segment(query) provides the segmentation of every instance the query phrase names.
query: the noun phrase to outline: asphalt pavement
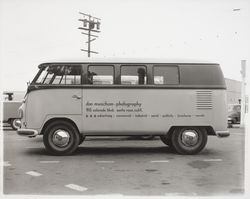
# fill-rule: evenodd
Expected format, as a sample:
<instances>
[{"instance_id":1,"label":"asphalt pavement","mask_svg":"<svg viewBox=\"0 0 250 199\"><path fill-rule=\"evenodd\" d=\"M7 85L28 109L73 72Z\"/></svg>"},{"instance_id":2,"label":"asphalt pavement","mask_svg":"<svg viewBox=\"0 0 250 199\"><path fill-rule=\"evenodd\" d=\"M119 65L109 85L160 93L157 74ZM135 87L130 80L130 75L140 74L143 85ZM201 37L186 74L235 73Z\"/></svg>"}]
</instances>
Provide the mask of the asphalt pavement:
<instances>
[{"instance_id":1,"label":"asphalt pavement","mask_svg":"<svg viewBox=\"0 0 250 199\"><path fill-rule=\"evenodd\" d=\"M16 194L61 195L105 195L146 196L150 195L161 196L183 196L240 195L244 193L244 138L245 134L244 129L236 128L230 129L231 136L227 138L218 138L214 136L209 136L206 148L200 153L196 155L178 155L173 152L158 139L151 140L131 139L131 137L87 137L72 156L51 156L45 151L41 136L34 138L29 138L18 136L16 132L8 129L4 130L4 160L3 164L4 168L3 183L4 194Z\"/></svg>"}]
</instances>

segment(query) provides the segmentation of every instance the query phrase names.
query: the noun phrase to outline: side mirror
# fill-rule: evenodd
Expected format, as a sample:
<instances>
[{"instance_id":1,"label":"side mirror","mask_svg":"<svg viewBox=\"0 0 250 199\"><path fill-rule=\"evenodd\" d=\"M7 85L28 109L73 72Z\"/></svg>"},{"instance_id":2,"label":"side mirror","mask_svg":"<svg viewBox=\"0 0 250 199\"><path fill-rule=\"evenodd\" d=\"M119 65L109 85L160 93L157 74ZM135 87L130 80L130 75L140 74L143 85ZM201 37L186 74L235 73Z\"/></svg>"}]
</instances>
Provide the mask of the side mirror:
<instances>
[{"instance_id":1,"label":"side mirror","mask_svg":"<svg viewBox=\"0 0 250 199\"><path fill-rule=\"evenodd\" d=\"M28 87L30 85L30 81L26 82Z\"/></svg>"}]
</instances>

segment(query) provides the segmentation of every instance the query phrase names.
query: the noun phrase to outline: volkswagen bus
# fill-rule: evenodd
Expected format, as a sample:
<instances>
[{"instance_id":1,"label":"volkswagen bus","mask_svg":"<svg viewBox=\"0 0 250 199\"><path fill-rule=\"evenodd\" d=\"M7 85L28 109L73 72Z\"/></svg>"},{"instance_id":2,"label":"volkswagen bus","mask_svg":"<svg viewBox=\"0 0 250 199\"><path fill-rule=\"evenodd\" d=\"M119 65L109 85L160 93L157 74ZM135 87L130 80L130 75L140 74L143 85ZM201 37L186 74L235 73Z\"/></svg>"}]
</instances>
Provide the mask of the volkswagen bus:
<instances>
[{"instance_id":1,"label":"volkswagen bus","mask_svg":"<svg viewBox=\"0 0 250 199\"><path fill-rule=\"evenodd\" d=\"M38 66L39 70L29 86L23 103L19 110L21 121L21 126L18 130L19 135L31 137L42 135L45 147L48 152L55 155L71 155L84 140L86 136L143 136L147 135L160 136L163 143L174 149L179 154L197 154L206 146L208 136L226 137L230 134L227 129L226 87L223 75L219 64L215 63L191 61L131 60L108 61L104 60L91 60L83 62L57 62L43 63Z\"/></svg>"}]
</instances>

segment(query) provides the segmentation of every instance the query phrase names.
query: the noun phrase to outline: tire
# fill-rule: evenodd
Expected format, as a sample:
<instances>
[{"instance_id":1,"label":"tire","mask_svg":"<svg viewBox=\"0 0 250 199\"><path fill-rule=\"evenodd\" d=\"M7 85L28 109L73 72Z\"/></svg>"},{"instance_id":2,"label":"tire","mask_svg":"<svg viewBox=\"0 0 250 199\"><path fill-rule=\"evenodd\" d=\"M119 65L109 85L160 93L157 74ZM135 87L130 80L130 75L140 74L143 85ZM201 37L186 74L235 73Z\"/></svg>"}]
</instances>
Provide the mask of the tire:
<instances>
[{"instance_id":1,"label":"tire","mask_svg":"<svg viewBox=\"0 0 250 199\"><path fill-rule=\"evenodd\" d=\"M75 126L71 123L67 121L62 121L58 120L51 123L45 128L43 137L43 141L46 149L50 154L55 155L69 155L73 153L77 148L80 141L80 136L78 131Z\"/></svg>"},{"instance_id":2,"label":"tire","mask_svg":"<svg viewBox=\"0 0 250 199\"><path fill-rule=\"evenodd\" d=\"M14 118L12 119L10 119L10 124L13 130L16 130L20 127L17 125L17 121L20 119Z\"/></svg>"},{"instance_id":3,"label":"tire","mask_svg":"<svg viewBox=\"0 0 250 199\"><path fill-rule=\"evenodd\" d=\"M85 136L81 134L80 135L80 140L78 145L81 145L84 141L86 137L87 136Z\"/></svg>"},{"instance_id":4,"label":"tire","mask_svg":"<svg viewBox=\"0 0 250 199\"><path fill-rule=\"evenodd\" d=\"M205 129L206 128L196 127L178 127L174 129L171 139L173 146L177 152L177 153L186 155L190 155L199 153L205 146L207 142L207 133Z\"/></svg>"}]
</instances>

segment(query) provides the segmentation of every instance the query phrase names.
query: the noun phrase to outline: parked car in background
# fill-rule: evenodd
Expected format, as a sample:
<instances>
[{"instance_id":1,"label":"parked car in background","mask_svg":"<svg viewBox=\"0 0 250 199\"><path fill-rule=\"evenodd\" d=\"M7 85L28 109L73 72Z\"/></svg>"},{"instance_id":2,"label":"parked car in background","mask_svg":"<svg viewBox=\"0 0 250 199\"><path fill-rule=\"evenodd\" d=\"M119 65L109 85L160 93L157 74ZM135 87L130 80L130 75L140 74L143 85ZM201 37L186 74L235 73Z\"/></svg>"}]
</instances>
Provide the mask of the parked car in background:
<instances>
[{"instance_id":1,"label":"parked car in background","mask_svg":"<svg viewBox=\"0 0 250 199\"><path fill-rule=\"evenodd\" d=\"M13 92L5 92L3 93L5 97L4 96L3 107L3 123L8 123L13 128L11 129L17 130L18 128L20 123L20 119L18 114L18 110L22 103L21 101L13 101Z\"/></svg>"},{"instance_id":2,"label":"parked car in background","mask_svg":"<svg viewBox=\"0 0 250 199\"><path fill-rule=\"evenodd\" d=\"M228 127L231 128L233 124L237 124L240 123L241 107L241 105L239 104L229 104L228 107Z\"/></svg>"}]
</instances>

